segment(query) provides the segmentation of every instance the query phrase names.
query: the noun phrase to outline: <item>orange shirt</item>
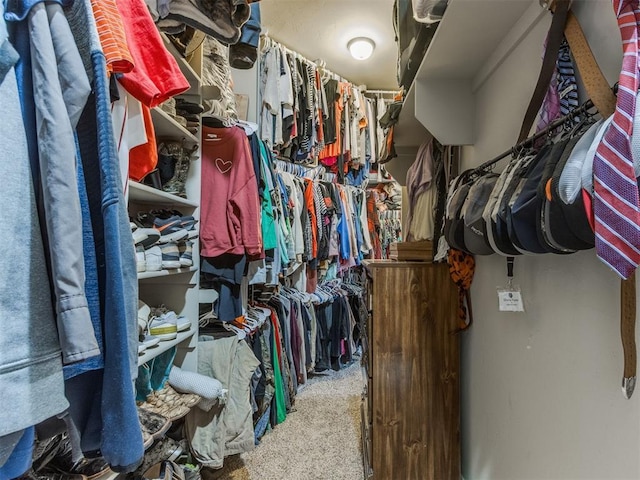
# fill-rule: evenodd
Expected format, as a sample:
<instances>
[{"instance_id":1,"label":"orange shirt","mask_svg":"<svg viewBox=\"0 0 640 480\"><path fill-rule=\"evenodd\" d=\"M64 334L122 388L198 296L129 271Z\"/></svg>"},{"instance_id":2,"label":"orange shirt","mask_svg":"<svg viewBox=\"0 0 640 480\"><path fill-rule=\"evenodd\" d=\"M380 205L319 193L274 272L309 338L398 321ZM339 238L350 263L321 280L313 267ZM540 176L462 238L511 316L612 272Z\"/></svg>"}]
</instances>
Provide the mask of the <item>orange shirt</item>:
<instances>
[{"instance_id":1,"label":"orange shirt","mask_svg":"<svg viewBox=\"0 0 640 480\"><path fill-rule=\"evenodd\" d=\"M341 153L342 140L341 129L341 121L344 108L343 99L346 92L350 89L350 84L342 82L339 85L340 96L336 103L335 114L336 112L336 141L332 144L328 145L320 152L319 157L321 159L332 157L338 157Z\"/></svg>"},{"instance_id":2,"label":"orange shirt","mask_svg":"<svg viewBox=\"0 0 640 480\"><path fill-rule=\"evenodd\" d=\"M122 19L116 5L115 0L91 0L92 11L94 15L102 49L105 55L108 73L127 73L132 71L134 67L134 62L128 47Z\"/></svg>"}]
</instances>

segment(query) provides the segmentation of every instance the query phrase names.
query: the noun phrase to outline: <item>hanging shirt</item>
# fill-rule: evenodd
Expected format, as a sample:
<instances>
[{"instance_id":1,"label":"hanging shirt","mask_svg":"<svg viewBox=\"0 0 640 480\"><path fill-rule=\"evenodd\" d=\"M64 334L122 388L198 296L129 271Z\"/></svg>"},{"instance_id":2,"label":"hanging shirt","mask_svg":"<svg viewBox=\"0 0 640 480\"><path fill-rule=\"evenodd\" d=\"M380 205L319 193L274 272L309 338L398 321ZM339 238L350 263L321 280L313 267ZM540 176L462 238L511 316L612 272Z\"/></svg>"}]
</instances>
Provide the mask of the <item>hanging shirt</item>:
<instances>
[{"instance_id":1,"label":"hanging shirt","mask_svg":"<svg viewBox=\"0 0 640 480\"><path fill-rule=\"evenodd\" d=\"M240 127L222 128L214 128L203 126L202 157L201 232L201 255L205 257L214 257L226 253L241 254L246 253L251 256L259 256L262 248L260 205L255 175L248 140L244 131Z\"/></svg>"},{"instance_id":2,"label":"hanging shirt","mask_svg":"<svg viewBox=\"0 0 640 480\"><path fill-rule=\"evenodd\" d=\"M125 73L120 80L122 84L132 95L150 108L154 107L174 96L184 92L189 89L190 85L180 70L175 58L168 52L148 10L143 0L115 0L123 22L128 46L134 61L134 68L129 73Z\"/></svg>"}]
</instances>

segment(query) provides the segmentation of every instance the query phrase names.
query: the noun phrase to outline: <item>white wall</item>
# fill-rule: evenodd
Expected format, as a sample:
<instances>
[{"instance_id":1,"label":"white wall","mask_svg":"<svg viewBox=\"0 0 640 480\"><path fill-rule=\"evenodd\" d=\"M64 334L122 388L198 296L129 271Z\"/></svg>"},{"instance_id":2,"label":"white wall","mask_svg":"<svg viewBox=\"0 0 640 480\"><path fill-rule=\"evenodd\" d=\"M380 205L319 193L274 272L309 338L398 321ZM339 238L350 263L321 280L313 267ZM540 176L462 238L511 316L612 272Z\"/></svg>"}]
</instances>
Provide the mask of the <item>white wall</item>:
<instances>
[{"instance_id":1,"label":"white wall","mask_svg":"<svg viewBox=\"0 0 640 480\"><path fill-rule=\"evenodd\" d=\"M496 287L506 284L506 261L501 256L478 257L472 295L475 324L463 337L462 419L463 471L465 479L640 479L640 391L626 401L621 392L622 352L619 334L619 280L596 260L594 250L568 256L548 255L515 259L516 280L524 294L526 314L510 314L498 312ZM508 149L517 137L522 119L539 71L542 45L550 20L545 17L478 91L476 109L477 141L474 147L464 147L463 159L466 166L476 165ZM620 39L609 0L577 0L574 9L585 29L591 45L610 82L614 83L620 68Z\"/></svg>"},{"instance_id":2,"label":"white wall","mask_svg":"<svg viewBox=\"0 0 640 480\"><path fill-rule=\"evenodd\" d=\"M232 68L233 89L234 93L248 95L249 100L247 120L251 122L257 123L259 114L258 95L258 67L259 63L257 60L252 68L243 70Z\"/></svg>"}]
</instances>

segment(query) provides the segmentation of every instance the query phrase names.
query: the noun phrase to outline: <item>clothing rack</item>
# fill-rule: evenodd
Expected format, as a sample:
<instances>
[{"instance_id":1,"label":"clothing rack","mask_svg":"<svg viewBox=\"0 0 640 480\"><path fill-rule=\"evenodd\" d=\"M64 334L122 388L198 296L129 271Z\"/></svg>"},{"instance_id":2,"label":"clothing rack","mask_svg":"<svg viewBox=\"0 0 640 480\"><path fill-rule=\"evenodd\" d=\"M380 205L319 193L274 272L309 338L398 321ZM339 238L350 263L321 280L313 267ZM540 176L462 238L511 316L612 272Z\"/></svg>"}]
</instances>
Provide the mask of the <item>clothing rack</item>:
<instances>
[{"instance_id":1,"label":"clothing rack","mask_svg":"<svg viewBox=\"0 0 640 480\"><path fill-rule=\"evenodd\" d=\"M283 160L275 159L276 165L278 170L292 174L301 177L308 178L312 180L320 180L333 181L333 179L329 176L334 175L327 172L324 166L320 165L313 167L308 167Z\"/></svg>"},{"instance_id":2,"label":"clothing rack","mask_svg":"<svg viewBox=\"0 0 640 480\"><path fill-rule=\"evenodd\" d=\"M402 89L394 90L369 90L367 89L363 92L366 96L366 94L370 94L378 96L383 96L388 95L394 97L399 93L403 90Z\"/></svg>"},{"instance_id":3,"label":"clothing rack","mask_svg":"<svg viewBox=\"0 0 640 480\"><path fill-rule=\"evenodd\" d=\"M353 83L341 76L331 71L324 66L324 61L320 65L318 61L313 61L308 59L298 52L293 50L281 43L273 39L267 34L261 34L261 39L267 47L272 46L276 46L286 52L290 54L308 64L312 64L321 69L326 73L336 80L347 83L354 84Z\"/></svg>"}]
</instances>

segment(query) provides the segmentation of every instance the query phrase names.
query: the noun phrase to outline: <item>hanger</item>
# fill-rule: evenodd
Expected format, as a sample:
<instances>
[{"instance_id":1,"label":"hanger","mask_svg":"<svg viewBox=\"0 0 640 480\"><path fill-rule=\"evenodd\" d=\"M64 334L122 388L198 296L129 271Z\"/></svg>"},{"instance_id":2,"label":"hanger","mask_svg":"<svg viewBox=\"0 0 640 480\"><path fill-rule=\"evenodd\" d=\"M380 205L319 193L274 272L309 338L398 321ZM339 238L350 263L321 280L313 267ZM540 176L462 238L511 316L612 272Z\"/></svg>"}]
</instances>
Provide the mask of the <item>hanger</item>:
<instances>
[{"instance_id":1,"label":"hanger","mask_svg":"<svg viewBox=\"0 0 640 480\"><path fill-rule=\"evenodd\" d=\"M205 126L212 128L229 128L225 124L224 120L221 119L217 117L209 115L205 116L202 116L202 124Z\"/></svg>"}]
</instances>

